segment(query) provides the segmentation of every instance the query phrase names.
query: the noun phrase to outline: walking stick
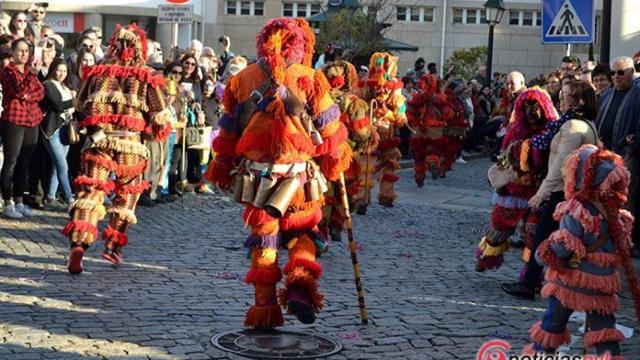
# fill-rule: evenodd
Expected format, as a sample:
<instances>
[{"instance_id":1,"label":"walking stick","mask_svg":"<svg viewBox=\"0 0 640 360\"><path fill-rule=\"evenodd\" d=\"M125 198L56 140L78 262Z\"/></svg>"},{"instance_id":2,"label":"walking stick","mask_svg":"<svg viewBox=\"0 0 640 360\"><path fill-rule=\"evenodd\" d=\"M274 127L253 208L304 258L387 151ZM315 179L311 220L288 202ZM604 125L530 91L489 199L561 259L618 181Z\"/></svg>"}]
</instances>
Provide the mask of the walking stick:
<instances>
[{"instance_id":1,"label":"walking stick","mask_svg":"<svg viewBox=\"0 0 640 360\"><path fill-rule=\"evenodd\" d=\"M362 282L359 262L358 262L356 250L356 245L353 234L352 227L352 220L349 209L349 205L344 177L344 173L340 173L340 180L339 189L343 207L345 212L346 221L345 222L346 230L348 237L348 243L354 274L361 319L362 325L368 325L368 314L365 302L365 294Z\"/></svg>"}]
</instances>

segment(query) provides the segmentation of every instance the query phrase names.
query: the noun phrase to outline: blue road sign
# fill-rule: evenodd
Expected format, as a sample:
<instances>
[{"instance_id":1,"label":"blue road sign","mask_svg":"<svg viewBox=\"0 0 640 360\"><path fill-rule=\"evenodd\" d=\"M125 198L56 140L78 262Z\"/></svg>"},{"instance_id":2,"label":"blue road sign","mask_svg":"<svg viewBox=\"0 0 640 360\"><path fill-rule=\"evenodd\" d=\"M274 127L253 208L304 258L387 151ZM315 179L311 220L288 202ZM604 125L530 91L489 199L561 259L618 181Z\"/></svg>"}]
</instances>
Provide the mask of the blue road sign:
<instances>
[{"instance_id":1,"label":"blue road sign","mask_svg":"<svg viewBox=\"0 0 640 360\"><path fill-rule=\"evenodd\" d=\"M542 43L591 43L594 41L595 7L595 0L542 0Z\"/></svg>"}]
</instances>

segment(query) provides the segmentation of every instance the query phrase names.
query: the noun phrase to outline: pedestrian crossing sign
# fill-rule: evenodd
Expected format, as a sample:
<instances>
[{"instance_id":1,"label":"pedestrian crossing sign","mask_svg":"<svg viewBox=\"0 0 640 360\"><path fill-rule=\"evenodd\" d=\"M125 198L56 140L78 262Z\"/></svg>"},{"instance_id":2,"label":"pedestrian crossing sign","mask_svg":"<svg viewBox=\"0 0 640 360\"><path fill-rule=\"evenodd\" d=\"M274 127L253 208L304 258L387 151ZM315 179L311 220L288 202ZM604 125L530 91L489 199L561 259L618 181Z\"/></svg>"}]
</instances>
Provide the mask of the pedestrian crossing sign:
<instances>
[{"instance_id":1,"label":"pedestrian crossing sign","mask_svg":"<svg viewBox=\"0 0 640 360\"><path fill-rule=\"evenodd\" d=\"M594 39L595 7L595 0L542 0L542 43L592 43Z\"/></svg>"}]
</instances>

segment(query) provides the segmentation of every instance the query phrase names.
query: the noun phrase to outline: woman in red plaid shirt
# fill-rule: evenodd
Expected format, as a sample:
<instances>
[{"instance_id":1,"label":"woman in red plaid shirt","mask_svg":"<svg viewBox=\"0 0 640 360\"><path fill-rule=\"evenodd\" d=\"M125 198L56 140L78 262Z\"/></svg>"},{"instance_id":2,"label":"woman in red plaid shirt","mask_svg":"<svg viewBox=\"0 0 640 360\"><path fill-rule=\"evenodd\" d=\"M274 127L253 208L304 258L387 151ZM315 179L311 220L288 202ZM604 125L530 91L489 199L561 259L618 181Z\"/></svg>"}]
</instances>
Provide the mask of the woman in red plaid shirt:
<instances>
[{"instance_id":1,"label":"woman in red plaid shirt","mask_svg":"<svg viewBox=\"0 0 640 360\"><path fill-rule=\"evenodd\" d=\"M44 88L35 75L36 70L28 65L33 54L33 49L28 41L22 38L14 41L11 47L14 61L0 71L0 83L4 93L3 104L4 110L0 118L0 128L4 149L4 162L0 176L0 183L5 206L4 213L6 217L19 219L25 216L32 216L36 214L23 203L23 195L25 188L28 167L38 139L38 126L43 118L39 105L44 96ZM12 194L15 202L11 201Z\"/></svg>"}]
</instances>

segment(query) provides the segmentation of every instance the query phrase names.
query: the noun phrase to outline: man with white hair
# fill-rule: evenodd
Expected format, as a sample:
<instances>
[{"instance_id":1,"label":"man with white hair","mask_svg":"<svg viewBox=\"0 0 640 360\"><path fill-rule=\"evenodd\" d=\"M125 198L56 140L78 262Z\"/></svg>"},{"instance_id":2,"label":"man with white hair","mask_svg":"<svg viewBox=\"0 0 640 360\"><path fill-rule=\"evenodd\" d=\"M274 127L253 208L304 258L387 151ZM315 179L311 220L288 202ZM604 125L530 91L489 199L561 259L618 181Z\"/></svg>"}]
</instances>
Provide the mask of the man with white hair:
<instances>
[{"instance_id":1,"label":"man with white hair","mask_svg":"<svg viewBox=\"0 0 640 360\"><path fill-rule=\"evenodd\" d=\"M640 106L640 88L633 85L635 69L633 58L624 56L615 58L611 63L613 86L602 95L600 102L600 109L596 120L599 136L605 148L611 150L624 157L626 166L631 174L631 180L628 197L627 207L636 218L640 212L638 197L638 191L640 180L640 126L639 122ZM640 257L640 237L637 220L634 225L633 237L634 247L634 257Z\"/></svg>"},{"instance_id":2,"label":"man with white hair","mask_svg":"<svg viewBox=\"0 0 640 360\"><path fill-rule=\"evenodd\" d=\"M527 89L524 75L519 72L515 71L508 74L505 84L505 88L508 90L509 105L501 124L496 134L496 142L493 155L492 156L492 161L497 161L497 157L500 152L503 137L504 137L516 100L521 93Z\"/></svg>"},{"instance_id":3,"label":"man with white hair","mask_svg":"<svg viewBox=\"0 0 640 360\"><path fill-rule=\"evenodd\" d=\"M197 59L199 60L202 54L203 46L202 42L196 39L195 39L191 41L188 49L187 52L192 55Z\"/></svg>"}]
</instances>

